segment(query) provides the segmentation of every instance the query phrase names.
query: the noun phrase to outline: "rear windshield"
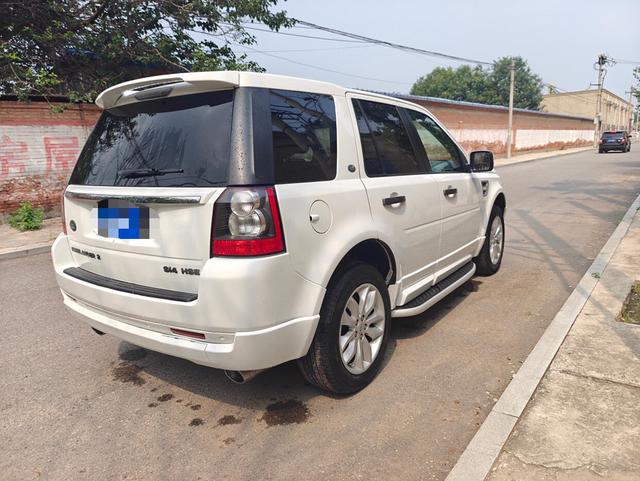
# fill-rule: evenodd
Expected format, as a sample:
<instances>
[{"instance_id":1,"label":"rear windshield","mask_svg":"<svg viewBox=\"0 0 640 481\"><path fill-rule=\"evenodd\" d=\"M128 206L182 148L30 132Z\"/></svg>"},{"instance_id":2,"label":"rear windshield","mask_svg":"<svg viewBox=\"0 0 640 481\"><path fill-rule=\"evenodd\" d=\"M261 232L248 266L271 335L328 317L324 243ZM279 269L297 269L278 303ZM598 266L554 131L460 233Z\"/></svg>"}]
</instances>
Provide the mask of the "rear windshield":
<instances>
[{"instance_id":1,"label":"rear windshield","mask_svg":"<svg viewBox=\"0 0 640 481\"><path fill-rule=\"evenodd\" d=\"M88 140L79 158L70 180L70 184L113 186L204 187L225 185L228 177L233 100L233 90L225 90L142 102L111 109L103 113Z\"/></svg>"},{"instance_id":2,"label":"rear windshield","mask_svg":"<svg viewBox=\"0 0 640 481\"><path fill-rule=\"evenodd\" d=\"M624 137L624 133L622 132L604 132L602 136L603 139L619 139Z\"/></svg>"}]
</instances>

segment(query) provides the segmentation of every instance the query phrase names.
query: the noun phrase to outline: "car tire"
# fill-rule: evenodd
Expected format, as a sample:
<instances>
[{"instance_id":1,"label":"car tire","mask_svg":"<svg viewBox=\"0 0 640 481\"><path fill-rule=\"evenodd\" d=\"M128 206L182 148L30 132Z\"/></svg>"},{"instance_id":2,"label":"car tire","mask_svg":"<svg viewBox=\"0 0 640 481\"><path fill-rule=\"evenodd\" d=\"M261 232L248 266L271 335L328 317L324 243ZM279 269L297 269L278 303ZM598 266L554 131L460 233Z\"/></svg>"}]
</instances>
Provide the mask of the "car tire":
<instances>
[{"instance_id":1,"label":"car tire","mask_svg":"<svg viewBox=\"0 0 640 481\"><path fill-rule=\"evenodd\" d=\"M599 154L602 154L603 152L602 148L601 150L600 148L598 151Z\"/></svg>"},{"instance_id":2,"label":"car tire","mask_svg":"<svg viewBox=\"0 0 640 481\"><path fill-rule=\"evenodd\" d=\"M491 213L485 234L485 240L479 255L474 259L476 266L476 271L479 275L488 276L495 274L500 268L504 251L504 244L505 236L503 212L499 205L494 205L492 209Z\"/></svg>"},{"instance_id":3,"label":"car tire","mask_svg":"<svg viewBox=\"0 0 640 481\"><path fill-rule=\"evenodd\" d=\"M339 394L349 394L357 392L371 383L380 370L385 356L390 331L391 313L389 297L387 287L380 273L372 265L361 263L352 263L339 271L329 284L320 312L320 318L314 338L307 354L297 362L303 375L308 382L328 392ZM371 307L367 317L361 312ZM354 353L352 364L347 359Z\"/></svg>"}]
</instances>

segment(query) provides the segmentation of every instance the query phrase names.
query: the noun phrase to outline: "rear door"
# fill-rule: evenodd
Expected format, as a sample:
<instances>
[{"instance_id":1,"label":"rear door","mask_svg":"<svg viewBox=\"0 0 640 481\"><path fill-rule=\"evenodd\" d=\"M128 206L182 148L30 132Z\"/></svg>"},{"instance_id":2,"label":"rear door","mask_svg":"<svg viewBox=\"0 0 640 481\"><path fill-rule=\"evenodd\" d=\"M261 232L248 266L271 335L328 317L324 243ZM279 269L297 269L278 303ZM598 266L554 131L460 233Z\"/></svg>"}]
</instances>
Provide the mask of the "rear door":
<instances>
[{"instance_id":1,"label":"rear door","mask_svg":"<svg viewBox=\"0 0 640 481\"><path fill-rule=\"evenodd\" d=\"M474 253L481 230L481 220L480 205L482 197L481 181L473 176L463 154L452 139L447 134L430 116L416 110L408 110L407 113L425 151L432 173L432 179L437 182L439 194L442 202L442 229L440 258L438 262L436 282L470 260Z\"/></svg>"},{"instance_id":2,"label":"rear door","mask_svg":"<svg viewBox=\"0 0 640 481\"><path fill-rule=\"evenodd\" d=\"M398 278L402 283L402 291L397 303L402 304L428 287L434 274L439 251L441 202L435 178L429 174L427 165L416 150L415 141L408 132L406 120L396 105L362 97L355 97L352 102L359 130L365 174L361 177L366 189L374 222L392 249L400 267Z\"/></svg>"},{"instance_id":3,"label":"rear door","mask_svg":"<svg viewBox=\"0 0 640 481\"><path fill-rule=\"evenodd\" d=\"M210 256L210 239L213 204L227 184L234 90L226 90L137 102L105 111L83 149L66 190L64 202L67 231L74 258L78 266L94 273L118 280L154 287L197 292L199 269Z\"/></svg>"}]
</instances>

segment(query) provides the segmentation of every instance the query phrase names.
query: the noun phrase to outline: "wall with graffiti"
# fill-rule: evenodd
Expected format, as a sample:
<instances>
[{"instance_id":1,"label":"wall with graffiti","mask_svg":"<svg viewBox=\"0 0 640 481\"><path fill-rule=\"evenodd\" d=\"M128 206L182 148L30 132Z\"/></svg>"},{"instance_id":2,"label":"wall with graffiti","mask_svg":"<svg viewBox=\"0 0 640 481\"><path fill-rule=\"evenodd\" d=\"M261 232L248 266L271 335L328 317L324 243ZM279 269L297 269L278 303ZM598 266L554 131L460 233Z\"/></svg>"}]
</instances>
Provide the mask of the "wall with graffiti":
<instances>
[{"instance_id":1,"label":"wall with graffiti","mask_svg":"<svg viewBox=\"0 0 640 481\"><path fill-rule=\"evenodd\" d=\"M0 101L0 217L16 208L20 202L29 201L35 205L42 206L50 213L55 214L59 208L60 195L67 181L82 147L96 120L99 112L95 106L89 105L66 107L64 111L56 113L54 108L46 102L20 102Z\"/></svg>"}]
</instances>

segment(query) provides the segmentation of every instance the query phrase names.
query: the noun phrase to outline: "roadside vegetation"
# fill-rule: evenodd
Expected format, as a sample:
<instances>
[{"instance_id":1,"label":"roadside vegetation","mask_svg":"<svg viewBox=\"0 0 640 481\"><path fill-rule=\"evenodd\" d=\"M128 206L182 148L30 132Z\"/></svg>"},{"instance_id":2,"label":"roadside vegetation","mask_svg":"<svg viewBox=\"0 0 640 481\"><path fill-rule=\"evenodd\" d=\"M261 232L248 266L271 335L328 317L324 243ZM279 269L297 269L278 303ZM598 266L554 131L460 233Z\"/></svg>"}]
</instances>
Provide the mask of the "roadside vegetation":
<instances>
[{"instance_id":1,"label":"roadside vegetation","mask_svg":"<svg viewBox=\"0 0 640 481\"><path fill-rule=\"evenodd\" d=\"M129 0L31 0L23 2L0 2L0 95L13 95L24 101L31 96L66 98L73 102L92 102L101 90L118 83L146 76L180 72L229 69L262 71L261 66L233 50L235 46L256 44L256 38L244 27L249 22L259 22L267 29L277 30L295 24L284 11L274 11L279 0L238 0L231 2L211 0L142 0L133 2Z\"/></svg>"},{"instance_id":2,"label":"roadside vegetation","mask_svg":"<svg viewBox=\"0 0 640 481\"><path fill-rule=\"evenodd\" d=\"M10 226L20 231L29 231L41 229L44 218L44 210L39 207L35 207L29 202L23 202L17 210L11 214L9 216L8 222Z\"/></svg>"},{"instance_id":3,"label":"roadside vegetation","mask_svg":"<svg viewBox=\"0 0 640 481\"><path fill-rule=\"evenodd\" d=\"M509 102L510 71L511 57L504 57L494 61L492 66L486 69L479 65L474 67L463 65L455 69L451 68L438 67L416 81L411 88L411 94L415 95L428 96L455 100L497 105L508 106ZM526 60L521 57L515 57L515 83L518 87L514 93L514 107L538 110L542 95L543 83L541 77L532 72Z\"/></svg>"}]
</instances>

